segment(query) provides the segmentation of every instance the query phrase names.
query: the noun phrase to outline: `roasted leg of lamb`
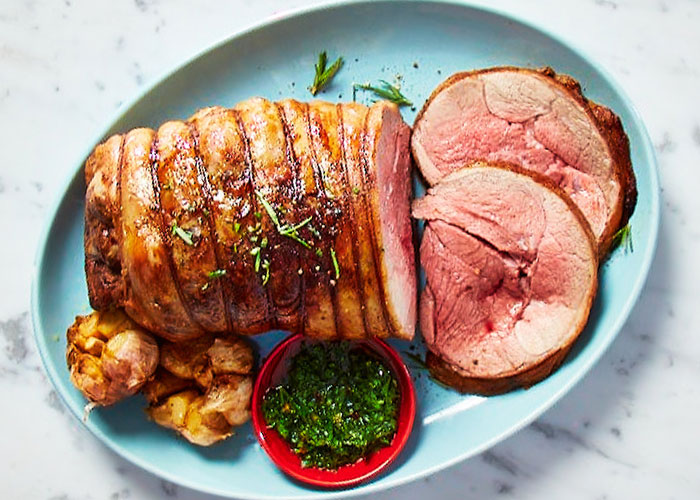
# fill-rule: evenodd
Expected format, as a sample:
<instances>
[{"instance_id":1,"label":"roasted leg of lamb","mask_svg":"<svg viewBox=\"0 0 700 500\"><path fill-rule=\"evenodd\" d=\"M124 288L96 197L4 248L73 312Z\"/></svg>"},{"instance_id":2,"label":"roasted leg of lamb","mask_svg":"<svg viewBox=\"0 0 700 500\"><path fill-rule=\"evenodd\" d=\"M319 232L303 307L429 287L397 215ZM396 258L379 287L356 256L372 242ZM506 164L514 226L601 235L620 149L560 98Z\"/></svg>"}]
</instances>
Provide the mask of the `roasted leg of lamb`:
<instances>
[{"instance_id":1,"label":"roasted leg of lamb","mask_svg":"<svg viewBox=\"0 0 700 500\"><path fill-rule=\"evenodd\" d=\"M410 340L414 334L416 285L412 228L409 210L411 195L409 140L410 132L394 104L379 102L370 107L357 104L303 103L292 100L276 102L254 97L230 109L215 107L200 110L188 120L164 123L157 131L141 128L111 137L97 147L86 162L86 217L85 238L86 272L91 305L98 310L120 307L141 326L171 341L193 339L206 333L229 332L250 335L277 328L325 339L394 336Z\"/></svg>"}]
</instances>

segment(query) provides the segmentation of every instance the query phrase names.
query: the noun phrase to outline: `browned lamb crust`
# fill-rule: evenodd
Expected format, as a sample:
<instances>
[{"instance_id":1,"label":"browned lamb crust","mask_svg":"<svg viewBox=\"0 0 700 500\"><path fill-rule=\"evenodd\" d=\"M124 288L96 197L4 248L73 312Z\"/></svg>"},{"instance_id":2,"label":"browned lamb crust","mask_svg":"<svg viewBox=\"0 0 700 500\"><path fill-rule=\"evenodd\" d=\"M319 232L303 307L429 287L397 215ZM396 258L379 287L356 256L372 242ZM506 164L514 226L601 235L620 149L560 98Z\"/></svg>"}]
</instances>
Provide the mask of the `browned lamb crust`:
<instances>
[{"instance_id":1,"label":"browned lamb crust","mask_svg":"<svg viewBox=\"0 0 700 500\"><path fill-rule=\"evenodd\" d=\"M85 266L91 305L97 310L123 306L128 315L150 331L173 341L192 339L209 332L229 331L249 335L279 328L319 338L363 338L377 335L410 339L414 335L416 282L410 207L411 193L409 141L410 131L393 103L379 102L370 107L357 104L303 103L288 99L276 103L253 97L231 108L204 108L186 121L168 121L156 131L143 128L112 137L96 147L86 163Z\"/></svg>"}]
</instances>

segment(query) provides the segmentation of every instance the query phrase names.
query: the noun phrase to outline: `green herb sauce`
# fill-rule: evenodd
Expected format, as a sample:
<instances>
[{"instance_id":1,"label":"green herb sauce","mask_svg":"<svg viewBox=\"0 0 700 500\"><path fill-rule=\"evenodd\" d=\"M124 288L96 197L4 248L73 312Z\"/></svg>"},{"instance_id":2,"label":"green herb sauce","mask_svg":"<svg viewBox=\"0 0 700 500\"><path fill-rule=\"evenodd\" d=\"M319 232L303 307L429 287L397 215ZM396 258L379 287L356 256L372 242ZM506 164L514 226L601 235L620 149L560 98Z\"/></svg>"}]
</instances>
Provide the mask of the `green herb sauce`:
<instances>
[{"instance_id":1,"label":"green herb sauce","mask_svg":"<svg viewBox=\"0 0 700 500\"><path fill-rule=\"evenodd\" d=\"M263 399L263 414L268 426L278 431L300 458L304 467L316 467L333 470L343 465L350 464L390 444L396 432L400 396L398 382L386 365L371 353L346 341L325 343L306 343L298 354L293 357L288 374L282 384L268 390Z\"/></svg>"}]
</instances>

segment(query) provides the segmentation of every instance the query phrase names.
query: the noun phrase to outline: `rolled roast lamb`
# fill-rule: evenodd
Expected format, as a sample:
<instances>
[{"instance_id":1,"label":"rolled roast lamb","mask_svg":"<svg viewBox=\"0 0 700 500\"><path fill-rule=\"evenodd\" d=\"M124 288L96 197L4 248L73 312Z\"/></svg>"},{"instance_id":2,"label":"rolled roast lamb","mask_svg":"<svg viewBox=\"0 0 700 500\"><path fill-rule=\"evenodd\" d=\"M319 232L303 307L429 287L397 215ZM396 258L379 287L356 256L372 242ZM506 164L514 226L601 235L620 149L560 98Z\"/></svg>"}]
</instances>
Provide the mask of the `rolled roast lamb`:
<instances>
[{"instance_id":1,"label":"rolled roast lamb","mask_svg":"<svg viewBox=\"0 0 700 500\"><path fill-rule=\"evenodd\" d=\"M354 103L299 102L289 99L276 102L254 97L231 108L215 107L202 109L186 121L168 121L156 131L144 127L113 136L97 147L86 162L85 263L90 303L97 311L122 306L130 317L145 328L171 341L193 339L207 332L231 332L248 335L279 328L323 339L383 336L412 339L416 318L416 282L410 206L411 193L409 139L411 133L394 104L380 101L369 107Z\"/></svg>"}]
</instances>

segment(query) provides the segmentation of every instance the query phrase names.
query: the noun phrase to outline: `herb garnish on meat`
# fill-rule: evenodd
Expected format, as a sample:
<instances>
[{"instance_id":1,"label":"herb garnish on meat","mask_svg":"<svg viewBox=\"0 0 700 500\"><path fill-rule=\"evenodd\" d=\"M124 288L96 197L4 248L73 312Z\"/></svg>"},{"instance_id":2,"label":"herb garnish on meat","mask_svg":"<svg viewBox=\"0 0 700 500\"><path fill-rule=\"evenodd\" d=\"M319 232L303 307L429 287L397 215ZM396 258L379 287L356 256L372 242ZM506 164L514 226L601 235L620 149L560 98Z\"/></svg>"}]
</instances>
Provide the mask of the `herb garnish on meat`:
<instances>
[{"instance_id":1,"label":"herb garnish on meat","mask_svg":"<svg viewBox=\"0 0 700 500\"><path fill-rule=\"evenodd\" d=\"M217 270L210 271L208 274L209 279L216 279L226 275L226 270L224 269L215 269Z\"/></svg>"},{"instance_id":2,"label":"herb garnish on meat","mask_svg":"<svg viewBox=\"0 0 700 500\"><path fill-rule=\"evenodd\" d=\"M303 227L311 221L313 217L309 217L303 221L295 225L285 224L281 224L278 216L275 210L259 191L255 192L268 215L273 222L279 234L280 234L296 241L308 249L310 249L312 245L308 242L300 237L297 231Z\"/></svg>"},{"instance_id":3,"label":"herb garnish on meat","mask_svg":"<svg viewBox=\"0 0 700 500\"><path fill-rule=\"evenodd\" d=\"M340 270L336 255L334 248L331 248L330 251L332 261L335 273L335 278L339 280L340 274Z\"/></svg>"},{"instance_id":4,"label":"herb garnish on meat","mask_svg":"<svg viewBox=\"0 0 700 500\"><path fill-rule=\"evenodd\" d=\"M176 235L182 239L187 245L192 246L194 245L193 238L192 240L193 233L182 228L177 225L177 223L173 222L172 227L172 235Z\"/></svg>"}]
</instances>

